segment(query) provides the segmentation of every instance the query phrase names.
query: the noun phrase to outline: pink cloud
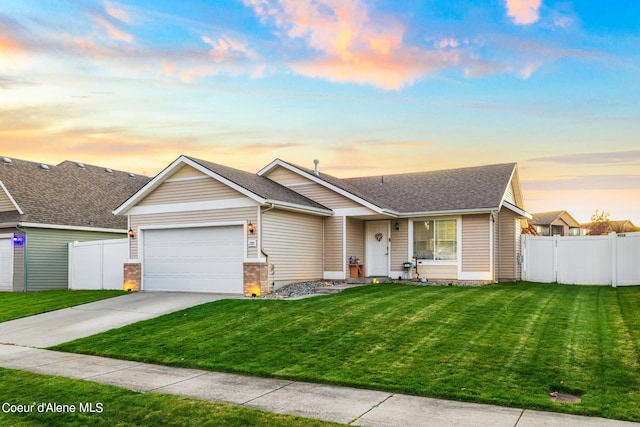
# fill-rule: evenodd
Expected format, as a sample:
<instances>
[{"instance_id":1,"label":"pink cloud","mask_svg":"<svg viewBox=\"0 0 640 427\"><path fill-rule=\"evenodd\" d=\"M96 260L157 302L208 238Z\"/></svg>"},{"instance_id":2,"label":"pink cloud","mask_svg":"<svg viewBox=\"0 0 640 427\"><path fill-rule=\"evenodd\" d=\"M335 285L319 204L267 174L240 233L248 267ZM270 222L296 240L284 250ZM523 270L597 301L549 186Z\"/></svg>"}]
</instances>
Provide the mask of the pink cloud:
<instances>
[{"instance_id":1,"label":"pink cloud","mask_svg":"<svg viewBox=\"0 0 640 427\"><path fill-rule=\"evenodd\" d=\"M535 23L539 20L539 15L538 11L541 5L541 0L506 0L507 15L513 19L515 24L522 25L527 25Z\"/></svg>"},{"instance_id":2,"label":"pink cloud","mask_svg":"<svg viewBox=\"0 0 640 427\"><path fill-rule=\"evenodd\" d=\"M131 24L133 20L132 19L131 15L127 12L123 6L116 3L106 1L105 4L105 10L107 14L119 21L124 23Z\"/></svg>"},{"instance_id":3,"label":"pink cloud","mask_svg":"<svg viewBox=\"0 0 640 427\"><path fill-rule=\"evenodd\" d=\"M367 84L389 90L396 90L430 73L457 64L459 56L448 52L431 52L403 43L405 29L402 24L390 18L371 15L366 3L360 0L245 0L245 4L252 7L257 15L264 21L273 22L283 35L291 39L303 39L317 54L313 58L291 61L288 65L296 72L306 76L326 79L331 81Z\"/></svg>"}]
</instances>

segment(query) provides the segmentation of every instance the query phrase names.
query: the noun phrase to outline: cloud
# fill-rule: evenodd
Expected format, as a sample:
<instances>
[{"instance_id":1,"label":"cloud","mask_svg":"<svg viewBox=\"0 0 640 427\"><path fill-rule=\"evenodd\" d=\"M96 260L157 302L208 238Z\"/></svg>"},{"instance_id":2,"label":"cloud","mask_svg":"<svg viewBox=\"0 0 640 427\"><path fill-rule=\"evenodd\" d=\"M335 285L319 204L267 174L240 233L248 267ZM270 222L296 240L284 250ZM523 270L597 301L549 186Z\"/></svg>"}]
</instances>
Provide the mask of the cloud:
<instances>
[{"instance_id":1,"label":"cloud","mask_svg":"<svg viewBox=\"0 0 640 427\"><path fill-rule=\"evenodd\" d=\"M433 142L415 141L399 141L397 142L391 142L383 144L389 147L412 148L421 147L425 147L437 145L437 144Z\"/></svg>"},{"instance_id":2,"label":"cloud","mask_svg":"<svg viewBox=\"0 0 640 427\"><path fill-rule=\"evenodd\" d=\"M367 84L389 90L396 90L428 74L456 64L460 57L452 52L429 51L405 44L403 39L405 30L403 25L391 17L374 15L363 1L355 0L244 0L245 5L252 7L257 16L265 23L273 23L277 29L279 37L286 42L302 40L313 50L304 58L299 58L288 61L288 66L298 74L343 83Z\"/></svg>"},{"instance_id":3,"label":"cloud","mask_svg":"<svg viewBox=\"0 0 640 427\"><path fill-rule=\"evenodd\" d=\"M128 24L132 24L133 20L130 14L124 7L124 6L116 3L107 1L105 4L105 10L108 15L119 21Z\"/></svg>"},{"instance_id":4,"label":"cloud","mask_svg":"<svg viewBox=\"0 0 640 427\"><path fill-rule=\"evenodd\" d=\"M567 164L585 164L589 165L598 164L619 164L640 162L640 150L628 150L630 151L608 152L579 153L555 156L549 156L535 158L528 160L534 162L547 162Z\"/></svg>"},{"instance_id":5,"label":"cloud","mask_svg":"<svg viewBox=\"0 0 640 427\"><path fill-rule=\"evenodd\" d=\"M507 15L512 18L515 24L520 25L529 25L539 21L539 14L538 12L541 5L541 0L506 0Z\"/></svg>"}]
</instances>

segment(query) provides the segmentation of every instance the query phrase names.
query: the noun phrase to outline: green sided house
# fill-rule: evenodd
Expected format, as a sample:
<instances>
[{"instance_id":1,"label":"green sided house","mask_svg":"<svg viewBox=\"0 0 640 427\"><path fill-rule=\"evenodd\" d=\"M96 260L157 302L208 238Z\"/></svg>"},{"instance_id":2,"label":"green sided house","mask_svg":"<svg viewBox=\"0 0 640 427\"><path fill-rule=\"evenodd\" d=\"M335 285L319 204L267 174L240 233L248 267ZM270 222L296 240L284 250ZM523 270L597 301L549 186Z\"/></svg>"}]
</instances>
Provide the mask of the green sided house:
<instances>
[{"instance_id":1,"label":"green sided house","mask_svg":"<svg viewBox=\"0 0 640 427\"><path fill-rule=\"evenodd\" d=\"M0 291L30 291L68 288L68 242L127 238L127 218L113 216L111 211L150 180L146 177L68 161L55 165L50 165L3 157L0 161Z\"/></svg>"},{"instance_id":2,"label":"green sided house","mask_svg":"<svg viewBox=\"0 0 640 427\"><path fill-rule=\"evenodd\" d=\"M280 160L275 160L255 174L182 155L113 212L119 216L127 216L135 236L130 239L130 262L125 268L125 279L143 290L243 293L248 295L265 293L291 282L322 279L347 280L355 276L395 278L419 275L430 280L473 281L491 282L517 280L520 276L520 244L521 220L532 217L524 210L517 168L514 163L429 172L342 179L319 172L317 168L308 169ZM417 264L417 270L405 268L409 261ZM354 266L349 263L356 259L361 263Z\"/></svg>"}]
</instances>

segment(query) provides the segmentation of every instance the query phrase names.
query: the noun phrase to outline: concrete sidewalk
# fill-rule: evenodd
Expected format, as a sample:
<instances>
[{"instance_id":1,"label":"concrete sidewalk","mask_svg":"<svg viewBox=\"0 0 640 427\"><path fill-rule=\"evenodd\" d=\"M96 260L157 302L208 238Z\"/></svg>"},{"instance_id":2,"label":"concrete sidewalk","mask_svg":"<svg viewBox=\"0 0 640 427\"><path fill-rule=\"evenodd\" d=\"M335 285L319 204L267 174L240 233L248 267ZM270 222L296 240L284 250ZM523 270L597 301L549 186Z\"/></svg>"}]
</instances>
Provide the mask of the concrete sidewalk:
<instances>
[{"instance_id":1,"label":"concrete sidewalk","mask_svg":"<svg viewBox=\"0 0 640 427\"><path fill-rule=\"evenodd\" d=\"M166 393L251 407L263 410L362 426L511 427L628 427L640 425L635 423L579 416L442 400L360 389L254 377L198 370L176 368L91 356L51 351L12 345L0 345L0 367L80 379L118 386L138 391Z\"/></svg>"}]
</instances>

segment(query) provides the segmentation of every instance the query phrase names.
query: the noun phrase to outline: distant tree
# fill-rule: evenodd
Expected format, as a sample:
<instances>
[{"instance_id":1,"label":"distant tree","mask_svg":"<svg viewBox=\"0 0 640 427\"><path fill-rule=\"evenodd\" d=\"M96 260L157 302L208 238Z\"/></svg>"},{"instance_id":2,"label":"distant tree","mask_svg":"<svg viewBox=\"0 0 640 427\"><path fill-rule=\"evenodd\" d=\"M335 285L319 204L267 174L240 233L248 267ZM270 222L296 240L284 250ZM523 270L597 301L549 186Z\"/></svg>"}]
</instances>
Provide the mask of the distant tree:
<instances>
[{"instance_id":1,"label":"distant tree","mask_svg":"<svg viewBox=\"0 0 640 427\"><path fill-rule=\"evenodd\" d=\"M603 211L599 211L597 208L595 212L591 217L591 222L588 226L588 235L605 235L609 233L611 228L610 225L610 216L609 212Z\"/></svg>"},{"instance_id":2,"label":"distant tree","mask_svg":"<svg viewBox=\"0 0 640 427\"><path fill-rule=\"evenodd\" d=\"M532 235L538 235L536 228L533 224L531 220L526 219L522 225L526 225L526 227L522 227L521 233L523 234Z\"/></svg>"}]
</instances>

